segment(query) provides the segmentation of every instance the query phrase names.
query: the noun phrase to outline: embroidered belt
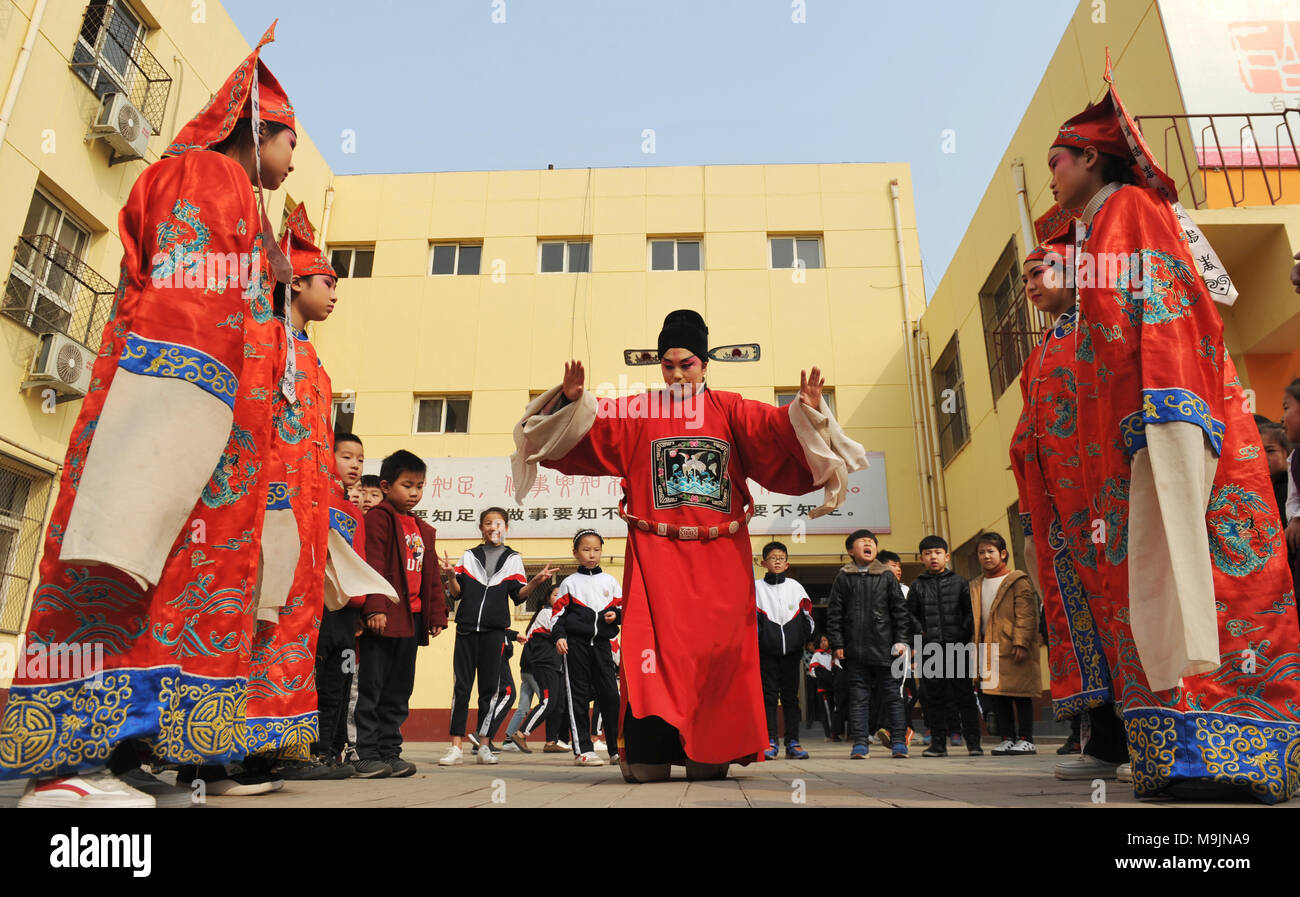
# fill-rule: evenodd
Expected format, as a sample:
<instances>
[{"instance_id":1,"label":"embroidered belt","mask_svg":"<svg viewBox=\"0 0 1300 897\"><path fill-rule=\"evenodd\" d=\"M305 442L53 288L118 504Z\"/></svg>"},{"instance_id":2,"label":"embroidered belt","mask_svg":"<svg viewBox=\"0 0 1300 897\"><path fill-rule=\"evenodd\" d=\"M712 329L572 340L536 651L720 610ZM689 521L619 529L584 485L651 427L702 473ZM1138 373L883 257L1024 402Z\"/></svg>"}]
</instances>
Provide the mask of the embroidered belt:
<instances>
[{"instance_id":1,"label":"embroidered belt","mask_svg":"<svg viewBox=\"0 0 1300 897\"><path fill-rule=\"evenodd\" d=\"M720 526L705 527L668 524L639 518L626 512L625 507L625 498L620 498L619 503L619 514L630 526L634 526L639 530L672 539L706 541L718 538L723 535L735 535L743 525L747 525L753 516L752 505L746 505L744 515Z\"/></svg>"}]
</instances>

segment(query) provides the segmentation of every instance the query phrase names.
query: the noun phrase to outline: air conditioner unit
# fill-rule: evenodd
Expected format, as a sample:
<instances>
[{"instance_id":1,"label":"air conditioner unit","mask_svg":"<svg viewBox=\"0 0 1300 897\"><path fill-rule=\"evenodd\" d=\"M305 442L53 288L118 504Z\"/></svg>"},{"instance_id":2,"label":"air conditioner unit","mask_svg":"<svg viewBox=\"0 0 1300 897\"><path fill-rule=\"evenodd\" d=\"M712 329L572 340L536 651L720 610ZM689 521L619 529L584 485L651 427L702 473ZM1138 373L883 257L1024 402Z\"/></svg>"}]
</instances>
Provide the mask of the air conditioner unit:
<instances>
[{"instance_id":1,"label":"air conditioner unit","mask_svg":"<svg viewBox=\"0 0 1300 897\"><path fill-rule=\"evenodd\" d=\"M53 389L56 394L70 398L82 397L88 392L92 377L92 370L96 356L94 352L71 338L59 333L47 332L40 335L29 378L21 385L23 389L40 386Z\"/></svg>"},{"instance_id":2,"label":"air conditioner unit","mask_svg":"<svg viewBox=\"0 0 1300 897\"><path fill-rule=\"evenodd\" d=\"M91 136L105 138L121 159L139 159L144 157L152 131L147 121L122 93L108 93L103 97L100 111L91 128Z\"/></svg>"}]
</instances>

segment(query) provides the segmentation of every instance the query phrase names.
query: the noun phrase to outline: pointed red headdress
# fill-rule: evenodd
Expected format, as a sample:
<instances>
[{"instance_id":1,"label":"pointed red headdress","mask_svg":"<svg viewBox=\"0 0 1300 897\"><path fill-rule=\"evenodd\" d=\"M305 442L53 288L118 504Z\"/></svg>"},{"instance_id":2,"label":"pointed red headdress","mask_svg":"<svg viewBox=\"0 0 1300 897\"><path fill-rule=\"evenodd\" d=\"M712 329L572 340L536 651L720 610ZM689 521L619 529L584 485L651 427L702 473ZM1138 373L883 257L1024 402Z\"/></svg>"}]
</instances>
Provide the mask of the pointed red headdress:
<instances>
[{"instance_id":1,"label":"pointed red headdress","mask_svg":"<svg viewBox=\"0 0 1300 897\"><path fill-rule=\"evenodd\" d=\"M1025 259L1025 265L1035 262L1043 262L1049 253L1055 252L1064 259L1067 253L1067 248L1073 243L1073 229L1068 225L1041 242L1032 250L1028 253Z\"/></svg>"},{"instance_id":2,"label":"pointed red headdress","mask_svg":"<svg viewBox=\"0 0 1300 897\"><path fill-rule=\"evenodd\" d=\"M1239 294L1214 250L1179 201L1178 190L1172 178L1160 167L1135 122L1128 113L1114 86L1111 59L1107 49L1104 75L1108 91L1103 100L1065 122L1052 145L1081 149L1092 144L1099 150L1128 160L1138 183L1153 190L1170 205L1190 245L1198 248L1192 255L1198 272L1214 300L1232 306Z\"/></svg>"},{"instance_id":3,"label":"pointed red headdress","mask_svg":"<svg viewBox=\"0 0 1300 897\"><path fill-rule=\"evenodd\" d=\"M189 151L209 148L228 137L241 118L251 118L255 102L261 120L276 122L296 131L293 107L281 85L259 57L262 47L273 41L276 24L273 22L251 53L229 77L199 113L181 129L162 156L173 156Z\"/></svg>"},{"instance_id":4,"label":"pointed red headdress","mask_svg":"<svg viewBox=\"0 0 1300 897\"><path fill-rule=\"evenodd\" d=\"M335 270L315 243L315 232L307 216L305 205L299 204L288 216L280 241L281 247L288 257L292 265L294 275L300 277L319 275L337 277Z\"/></svg>"}]
</instances>

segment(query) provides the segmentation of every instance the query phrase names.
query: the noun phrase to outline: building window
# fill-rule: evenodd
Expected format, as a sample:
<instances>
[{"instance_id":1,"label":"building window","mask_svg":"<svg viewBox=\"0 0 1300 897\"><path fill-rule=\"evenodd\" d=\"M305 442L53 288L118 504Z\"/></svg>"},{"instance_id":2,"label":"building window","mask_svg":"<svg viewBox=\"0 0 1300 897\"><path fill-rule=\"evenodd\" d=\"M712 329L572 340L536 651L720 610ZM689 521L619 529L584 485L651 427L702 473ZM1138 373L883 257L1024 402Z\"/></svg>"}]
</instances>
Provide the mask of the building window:
<instances>
[{"instance_id":1,"label":"building window","mask_svg":"<svg viewBox=\"0 0 1300 897\"><path fill-rule=\"evenodd\" d=\"M154 135L161 132L171 80L166 70L144 45L147 28L124 0L91 0L86 9L69 66L101 101L109 93L123 93L149 124Z\"/></svg>"},{"instance_id":2,"label":"building window","mask_svg":"<svg viewBox=\"0 0 1300 897\"><path fill-rule=\"evenodd\" d=\"M464 396L416 396L413 433L464 433L468 431L468 422L470 399Z\"/></svg>"},{"instance_id":3,"label":"building window","mask_svg":"<svg viewBox=\"0 0 1300 897\"><path fill-rule=\"evenodd\" d=\"M539 272L544 273L585 273L590 271L591 255L591 241L544 241L539 243Z\"/></svg>"},{"instance_id":4,"label":"building window","mask_svg":"<svg viewBox=\"0 0 1300 897\"><path fill-rule=\"evenodd\" d=\"M479 275L482 250L482 244L431 244L430 275Z\"/></svg>"},{"instance_id":5,"label":"building window","mask_svg":"<svg viewBox=\"0 0 1300 897\"><path fill-rule=\"evenodd\" d=\"M958 339L955 333L933 369L934 399L942 461L946 465L969 440L969 427L965 402L964 385L960 360Z\"/></svg>"},{"instance_id":6,"label":"building window","mask_svg":"<svg viewBox=\"0 0 1300 897\"><path fill-rule=\"evenodd\" d=\"M799 393L799 388L776 389L776 403L778 407L785 407L798 399ZM838 417L836 410L834 390L832 387L823 387L823 395L833 416Z\"/></svg>"},{"instance_id":7,"label":"building window","mask_svg":"<svg viewBox=\"0 0 1300 897\"><path fill-rule=\"evenodd\" d=\"M653 239L649 241L649 257L650 271L701 271L701 242L699 238L692 239Z\"/></svg>"},{"instance_id":8,"label":"building window","mask_svg":"<svg viewBox=\"0 0 1300 897\"><path fill-rule=\"evenodd\" d=\"M1032 330L1030 310L1021 277L1021 271L1014 237L1008 243L979 295L994 402L1015 382L1035 343L1036 335Z\"/></svg>"},{"instance_id":9,"label":"building window","mask_svg":"<svg viewBox=\"0 0 1300 897\"><path fill-rule=\"evenodd\" d=\"M0 312L35 332L61 332L95 350L100 346L103 328L111 313L115 286L84 263L83 258L90 239L90 230L53 199L39 190L34 195L17 245Z\"/></svg>"},{"instance_id":10,"label":"building window","mask_svg":"<svg viewBox=\"0 0 1300 897\"><path fill-rule=\"evenodd\" d=\"M371 278L375 250L373 244L366 246L338 247L330 246L330 261L339 278L353 277L358 278Z\"/></svg>"},{"instance_id":11,"label":"building window","mask_svg":"<svg viewBox=\"0 0 1300 897\"><path fill-rule=\"evenodd\" d=\"M21 632L26 610L31 581L41 551L44 518L53 481L50 475L34 471L0 453L0 633L15 634Z\"/></svg>"},{"instance_id":12,"label":"building window","mask_svg":"<svg viewBox=\"0 0 1300 897\"><path fill-rule=\"evenodd\" d=\"M769 238L771 266L774 269L787 269L796 267L811 268L823 268L822 258L821 239L820 235L809 235L807 236L785 236Z\"/></svg>"},{"instance_id":13,"label":"building window","mask_svg":"<svg viewBox=\"0 0 1300 897\"><path fill-rule=\"evenodd\" d=\"M355 394L347 393L340 396L334 396L332 402L332 425L334 433L355 433L354 423L355 419L355 409L356 401Z\"/></svg>"}]
</instances>

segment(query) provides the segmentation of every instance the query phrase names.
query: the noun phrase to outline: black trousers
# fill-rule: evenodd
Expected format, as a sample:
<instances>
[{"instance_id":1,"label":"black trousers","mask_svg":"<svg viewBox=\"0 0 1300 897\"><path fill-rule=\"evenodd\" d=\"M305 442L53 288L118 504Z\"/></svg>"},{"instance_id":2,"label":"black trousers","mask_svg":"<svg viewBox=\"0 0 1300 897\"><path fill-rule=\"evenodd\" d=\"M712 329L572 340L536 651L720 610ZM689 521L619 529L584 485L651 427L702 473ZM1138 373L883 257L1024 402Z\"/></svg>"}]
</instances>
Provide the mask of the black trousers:
<instances>
[{"instance_id":1,"label":"black trousers","mask_svg":"<svg viewBox=\"0 0 1300 897\"><path fill-rule=\"evenodd\" d=\"M563 693L562 674L560 668L547 665L534 664L529 671L538 685L538 704L528 713L519 729L525 739L539 725L545 722L548 742L555 739L551 737L553 719L557 726L563 721L563 717L567 710L567 699Z\"/></svg>"},{"instance_id":2,"label":"black trousers","mask_svg":"<svg viewBox=\"0 0 1300 897\"><path fill-rule=\"evenodd\" d=\"M1116 715L1114 703L1109 703L1087 711L1091 731L1087 742L1083 749L1083 753L1110 763L1124 763L1129 761L1123 721Z\"/></svg>"},{"instance_id":3,"label":"black trousers","mask_svg":"<svg viewBox=\"0 0 1300 897\"><path fill-rule=\"evenodd\" d=\"M836 712L835 703L835 681L832 673L819 667L816 671L814 678L815 685L814 694L814 703L817 717L822 721L826 737L830 738L832 734L832 727L835 726L835 733L840 734L842 727L836 725L840 720L840 715Z\"/></svg>"},{"instance_id":4,"label":"black trousers","mask_svg":"<svg viewBox=\"0 0 1300 897\"><path fill-rule=\"evenodd\" d=\"M505 630L490 630L475 632L458 629L455 638L453 664L454 682L449 732L453 736L464 736L466 732L470 693L476 679L478 683L478 705L477 732L482 739L488 736L492 721L494 704L497 695L505 634Z\"/></svg>"},{"instance_id":5,"label":"black trousers","mask_svg":"<svg viewBox=\"0 0 1300 897\"><path fill-rule=\"evenodd\" d=\"M850 702L850 681L843 666L834 670L831 677L833 698L832 705L833 714L831 724L834 733L840 735L845 734L847 728Z\"/></svg>"},{"instance_id":6,"label":"black trousers","mask_svg":"<svg viewBox=\"0 0 1300 897\"><path fill-rule=\"evenodd\" d=\"M981 743L981 730L972 680L962 675L945 676L941 675L922 679L922 699L926 708L932 739L932 747L946 748L949 733L959 727L969 749L978 749Z\"/></svg>"},{"instance_id":7,"label":"black trousers","mask_svg":"<svg viewBox=\"0 0 1300 897\"><path fill-rule=\"evenodd\" d=\"M1025 697L1016 697L1000 695L986 695L996 716L998 732L1002 738L1011 740L1022 739L1033 744L1033 716L1032 699Z\"/></svg>"},{"instance_id":8,"label":"black trousers","mask_svg":"<svg viewBox=\"0 0 1300 897\"><path fill-rule=\"evenodd\" d=\"M490 709L491 720L488 731L489 740L495 739L497 731L504 720L508 718L516 699L516 687L508 660L501 660L499 671L498 689L493 703Z\"/></svg>"},{"instance_id":9,"label":"black trousers","mask_svg":"<svg viewBox=\"0 0 1300 897\"><path fill-rule=\"evenodd\" d=\"M346 716L352 678L358 666L356 628L358 616L356 609L345 608L337 611L325 611L322 616L317 648L316 665L316 681L318 705L318 740L312 747L313 754L328 754L339 756L346 742Z\"/></svg>"},{"instance_id":10,"label":"black trousers","mask_svg":"<svg viewBox=\"0 0 1300 897\"><path fill-rule=\"evenodd\" d=\"M359 694L355 717L357 729L357 754L361 760L386 760L400 756L402 741L401 726L407 718L410 698L413 689L418 637L388 638L367 632L360 638L359 679Z\"/></svg>"},{"instance_id":11,"label":"black trousers","mask_svg":"<svg viewBox=\"0 0 1300 897\"><path fill-rule=\"evenodd\" d=\"M565 740L570 737L568 713L568 692L561 667L556 667L554 672L555 686L552 695L552 702L553 706L545 718L545 733L546 741L553 743ZM542 680L534 670L534 677L540 685Z\"/></svg>"},{"instance_id":12,"label":"black trousers","mask_svg":"<svg viewBox=\"0 0 1300 897\"><path fill-rule=\"evenodd\" d=\"M818 683L815 676L805 673L806 693L805 724L810 727L816 722L819 717Z\"/></svg>"},{"instance_id":13,"label":"black trousers","mask_svg":"<svg viewBox=\"0 0 1300 897\"><path fill-rule=\"evenodd\" d=\"M798 653L780 657L760 652L760 670L768 733L771 740L776 740L778 736L777 721L778 697L782 708L785 723L784 742L787 746L793 741L798 741L799 731L799 720L798 675L801 657Z\"/></svg>"},{"instance_id":14,"label":"black trousers","mask_svg":"<svg viewBox=\"0 0 1300 897\"><path fill-rule=\"evenodd\" d=\"M881 717L890 730L892 744L905 743L906 728L898 681L892 677L889 666L863 664L857 661L845 660L843 671L848 690L847 704L850 740L855 744L867 744L871 741L868 725L873 687L881 703Z\"/></svg>"},{"instance_id":15,"label":"black trousers","mask_svg":"<svg viewBox=\"0 0 1300 897\"><path fill-rule=\"evenodd\" d=\"M613 752L617 750L619 698L617 679L617 668L613 660L610 641L598 638L594 644L580 639L569 639L566 659L568 671L570 725L573 731L573 747L575 754L593 751L588 706L594 699L604 720L607 747Z\"/></svg>"}]
</instances>

